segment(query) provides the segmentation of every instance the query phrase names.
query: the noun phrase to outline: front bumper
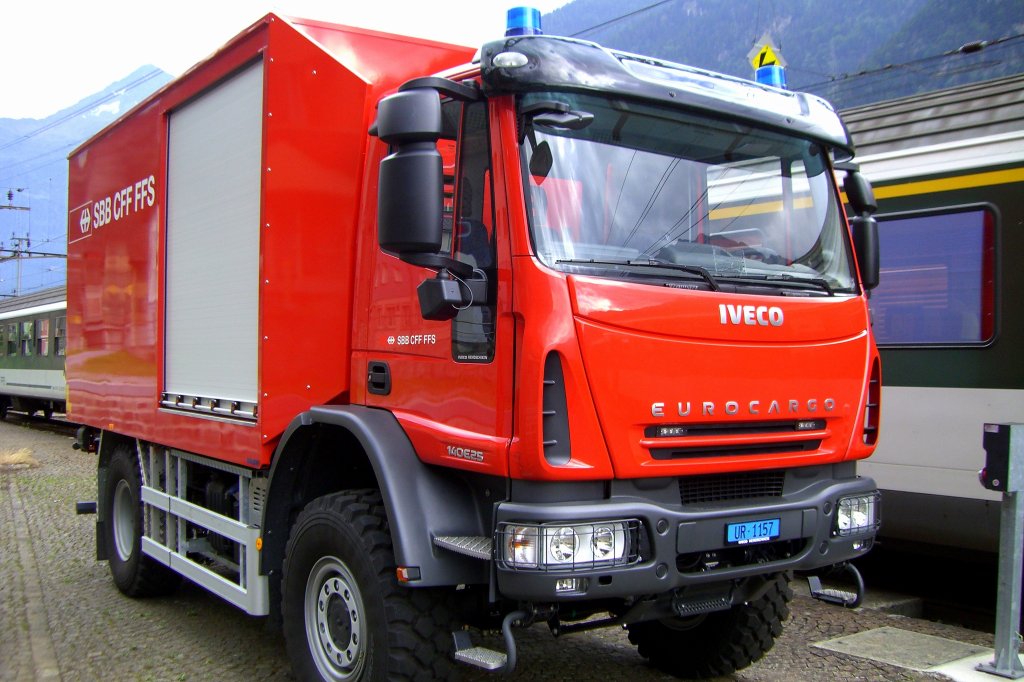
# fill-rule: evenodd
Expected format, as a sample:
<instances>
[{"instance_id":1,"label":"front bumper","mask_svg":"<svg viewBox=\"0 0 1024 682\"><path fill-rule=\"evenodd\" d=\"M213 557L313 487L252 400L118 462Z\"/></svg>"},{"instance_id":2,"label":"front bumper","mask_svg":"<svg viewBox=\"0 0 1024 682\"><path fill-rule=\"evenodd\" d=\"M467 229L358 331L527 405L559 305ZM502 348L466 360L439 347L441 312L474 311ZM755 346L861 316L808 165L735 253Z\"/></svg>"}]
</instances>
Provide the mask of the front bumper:
<instances>
[{"instance_id":1,"label":"front bumper","mask_svg":"<svg viewBox=\"0 0 1024 682\"><path fill-rule=\"evenodd\" d=\"M675 479L631 485L619 484L609 499L593 502L538 503L514 501L499 504L496 514L497 525L522 523L553 524L629 519L638 521L636 557L628 565L608 566L579 565L542 568L519 568L501 560L502 548L498 545L497 584L499 594L505 598L538 602L615 599L663 594L683 587L699 591L705 587L783 571L815 569L853 559L864 554L871 547L878 524L845 535L837 532L836 513L841 497L877 495L877 486L871 478L833 478L831 465L797 473L787 471L785 488L780 496L682 504ZM727 525L778 518L778 536L768 541L740 545L726 541Z\"/></svg>"}]
</instances>

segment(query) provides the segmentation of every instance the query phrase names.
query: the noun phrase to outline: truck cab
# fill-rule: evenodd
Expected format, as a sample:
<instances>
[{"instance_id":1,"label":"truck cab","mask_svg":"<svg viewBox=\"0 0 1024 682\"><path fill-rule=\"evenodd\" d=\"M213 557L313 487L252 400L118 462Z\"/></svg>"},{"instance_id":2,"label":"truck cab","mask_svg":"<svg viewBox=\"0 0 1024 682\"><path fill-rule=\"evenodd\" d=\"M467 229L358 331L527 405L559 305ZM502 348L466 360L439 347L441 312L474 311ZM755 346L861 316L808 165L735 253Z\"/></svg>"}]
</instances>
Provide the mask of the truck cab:
<instances>
[{"instance_id":1,"label":"truck cab","mask_svg":"<svg viewBox=\"0 0 1024 682\"><path fill-rule=\"evenodd\" d=\"M477 499L475 522L432 532L435 546L476 563L477 580L503 601L529 604L530 617L557 621L613 605L609 622L625 626L658 664L685 675L726 669L677 662L664 622L747 609L761 598L775 610L789 573L845 562L869 550L879 520L876 485L856 475L855 461L871 454L876 439L879 368L853 243L836 183L834 161L850 157L853 147L839 118L824 100L563 38L525 35L488 44L481 50L479 68L436 80L413 80L381 102L374 134L379 135L378 243L367 246L361 295L368 315L352 375L367 377L365 404L394 414L423 463L464 472L465 499Z\"/></svg>"}]
</instances>

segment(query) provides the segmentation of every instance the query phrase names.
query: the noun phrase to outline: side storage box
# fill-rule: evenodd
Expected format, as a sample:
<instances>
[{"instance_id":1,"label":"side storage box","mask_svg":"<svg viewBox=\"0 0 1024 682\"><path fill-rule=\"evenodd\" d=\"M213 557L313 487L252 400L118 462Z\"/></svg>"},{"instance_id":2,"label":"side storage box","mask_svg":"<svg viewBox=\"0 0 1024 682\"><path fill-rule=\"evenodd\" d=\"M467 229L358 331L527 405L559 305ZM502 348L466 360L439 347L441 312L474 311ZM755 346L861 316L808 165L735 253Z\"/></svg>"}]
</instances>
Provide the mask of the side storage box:
<instances>
[{"instance_id":1,"label":"side storage box","mask_svg":"<svg viewBox=\"0 0 1024 682\"><path fill-rule=\"evenodd\" d=\"M69 198L68 377L71 418L77 422L253 468L267 467L278 440L293 418L313 405L343 403L349 400L354 266L358 240L374 238L372 216L362 215L368 133L379 97L411 77L461 64L471 57L468 49L352 28L268 15L70 154Z\"/></svg>"}]
</instances>

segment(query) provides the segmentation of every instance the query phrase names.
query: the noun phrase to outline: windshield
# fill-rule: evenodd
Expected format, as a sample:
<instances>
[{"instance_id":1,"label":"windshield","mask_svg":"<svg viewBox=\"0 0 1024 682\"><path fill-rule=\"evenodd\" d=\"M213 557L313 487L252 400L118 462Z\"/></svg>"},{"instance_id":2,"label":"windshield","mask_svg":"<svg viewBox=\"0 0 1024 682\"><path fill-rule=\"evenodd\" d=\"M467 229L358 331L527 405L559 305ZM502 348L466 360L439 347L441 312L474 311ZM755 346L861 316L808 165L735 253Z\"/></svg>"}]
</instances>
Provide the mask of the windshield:
<instances>
[{"instance_id":1,"label":"windshield","mask_svg":"<svg viewBox=\"0 0 1024 682\"><path fill-rule=\"evenodd\" d=\"M831 294L856 291L845 228L824 149L815 142L755 128L741 122L720 120L633 102L583 95L550 92L525 95L520 100L524 184L527 188L532 238L537 256L549 267L615 276L651 276L703 280L714 290L716 283L794 286Z\"/></svg>"}]
</instances>

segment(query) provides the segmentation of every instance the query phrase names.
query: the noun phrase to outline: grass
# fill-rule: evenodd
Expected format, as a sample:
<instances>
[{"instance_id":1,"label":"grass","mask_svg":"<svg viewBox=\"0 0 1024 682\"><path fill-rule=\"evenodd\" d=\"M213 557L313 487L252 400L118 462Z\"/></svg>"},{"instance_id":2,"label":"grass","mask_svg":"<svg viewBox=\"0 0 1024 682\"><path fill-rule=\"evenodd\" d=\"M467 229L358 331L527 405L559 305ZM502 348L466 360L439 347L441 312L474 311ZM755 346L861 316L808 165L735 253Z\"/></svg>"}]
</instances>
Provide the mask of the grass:
<instances>
[{"instance_id":1,"label":"grass","mask_svg":"<svg viewBox=\"0 0 1024 682\"><path fill-rule=\"evenodd\" d=\"M0 468L8 469L13 469L34 468L39 466L39 462L32 457L32 451L27 448L22 448L14 451L6 450L0 450Z\"/></svg>"}]
</instances>

